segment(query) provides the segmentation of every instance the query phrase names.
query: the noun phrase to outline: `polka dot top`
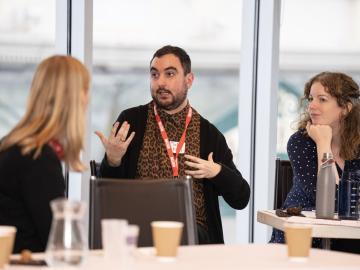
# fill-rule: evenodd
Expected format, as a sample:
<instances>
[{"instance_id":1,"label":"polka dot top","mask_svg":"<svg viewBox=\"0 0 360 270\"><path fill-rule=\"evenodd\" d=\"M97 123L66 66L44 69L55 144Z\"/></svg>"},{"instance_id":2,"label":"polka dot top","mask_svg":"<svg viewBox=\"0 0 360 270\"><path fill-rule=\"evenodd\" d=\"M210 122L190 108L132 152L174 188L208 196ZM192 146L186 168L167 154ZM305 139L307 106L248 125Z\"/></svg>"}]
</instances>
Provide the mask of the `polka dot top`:
<instances>
[{"instance_id":1,"label":"polka dot top","mask_svg":"<svg viewBox=\"0 0 360 270\"><path fill-rule=\"evenodd\" d=\"M303 134L303 131L298 131L290 137L287 146L288 155L292 166L294 176L293 179L293 185L284 203L283 208L300 206L305 210L312 210L315 206L316 184L318 166L317 165L317 151L315 142L309 137Z\"/></svg>"}]
</instances>

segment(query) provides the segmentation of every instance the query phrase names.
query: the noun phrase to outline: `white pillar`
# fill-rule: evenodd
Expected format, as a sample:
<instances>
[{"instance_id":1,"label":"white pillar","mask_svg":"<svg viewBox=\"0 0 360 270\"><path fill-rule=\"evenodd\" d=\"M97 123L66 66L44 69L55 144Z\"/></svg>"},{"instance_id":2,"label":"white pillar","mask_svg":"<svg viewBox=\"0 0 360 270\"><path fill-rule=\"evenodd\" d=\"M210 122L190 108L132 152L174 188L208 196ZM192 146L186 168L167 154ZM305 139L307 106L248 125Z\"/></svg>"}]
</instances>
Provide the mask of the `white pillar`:
<instances>
[{"instance_id":1,"label":"white pillar","mask_svg":"<svg viewBox=\"0 0 360 270\"><path fill-rule=\"evenodd\" d=\"M93 31L93 0L76 0L71 1L71 7L68 6L68 1L64 0L57 0L56 5L56 53L61 54L67 54L70 47L70 54L84 63L91 73L92 61L92 55L93 41L92 37ZM81 174L79 173L70 172L69 179L69 199L81 200L89 202L89 184L90 172L88 170ZM89 164L90 156L90 134L91 130L90 107L91 102L89 102L89 107L86 113L86 119L87 130L85 142L85 148L82 154L82 161L87 165ZM71 24L68 25L68 16L71 15ZM85 217L86 225L89 217ZM89 96L91 99L91 88L90 90ZM67 27L71 25L71 30ZM69 14L69 10L71 10L71 14ZM69 38L71 42L67 42Z\"/></svg>"},{"instance_id":2,"label":"white pillar","mask_svg":"<svg viewBox=\"0 0 360 270\"><path fill-rule=\"evenodd\" d=\"M268 236L271 231L270 227L256 222L256 214L257 210L273 208L275 169L276 150L277 140L277 104L278 82L279 60L279 43L280 21L280 8L281 2L277 0L270 1L262 0L260 5L259 36L259 48L257 86L256 135L255 146L255 185L254 222L254 242L258 242L262 243L268 241Z\"/></svg>"},{"instance_id":3,"label":"white pillar","mask_svg":"<svg viewBox=\"0 0 360 270\"><path fill-rule=\"evenodd\" d=\"M55 46L55 53L65 55L67 52L67 10L68 8L67 1L61 0L56 0L56 19Z\"/></svg>"},{"instance_id":4,"label":"white pillar","mask_svg":"<svg viewBox=\"0 0 360 270\"><path fill-rule=\"evenodd\" d=\"M71 55L83 62L91 73L93 46L93 40L92 36L93 32L93 0L77 0L72 2L72 11L71 34ZM89 202L89 187L90 171L88 170L81 174L82 175L73 173L70 176L70 182L69 197L71 196ZM91 102L89 102L89 107L86 114L87 119L86 123L87 129L85 141L85 148L82 154L82 161L89 166L91 142L90 144L91 122L91 110L90 108ZM91 98L91 88L88 96ZM72 187L77 192L72 192Z\"/></svg>"},{"instance_id":5,"label":"white pillar","mask_svg":"<svg viewBox=\"0 0 360 270\"><path fill-rule=\"evenodd\" d=\"M243 19L242 24L241 49L240 68L239 102L238 123L238 128L239 140L238 147L237 166L245 179L250 183L251 165L251 134L252 100L254 80L253 78L254 74L253 68L255 64L254 54L255 50L255 45L254 36L256 31L255 14L255 10L256 0L248 0L243 1L242 16ZM245 210L237 211L236 216L236 241L239 243L247 243L249 240L249 225L249 212L251 200Z\"/></svg>"},{"instance_id":6,"label":"white pillar","mask_svg":"<svg viewBox=\"0 0 360 270\"><path fill-rule=\"evenodd\" d=\"M280 5L279 0L253 0L244 2L243 11L243 26L241 56L239 102L239 134L238 167L245 177L251 184L251 201L246 211L237 211L237 226L238 230L237 237L237 242L244 242L249 234L249 241L265 243L268 239L270 228L256 222L256 212L260 209L271 209L273 204L275 163L276 153L277 115L277 98L279 39ZM245 214L250 217L246 220Z\"/></svg>"}]
</instances>

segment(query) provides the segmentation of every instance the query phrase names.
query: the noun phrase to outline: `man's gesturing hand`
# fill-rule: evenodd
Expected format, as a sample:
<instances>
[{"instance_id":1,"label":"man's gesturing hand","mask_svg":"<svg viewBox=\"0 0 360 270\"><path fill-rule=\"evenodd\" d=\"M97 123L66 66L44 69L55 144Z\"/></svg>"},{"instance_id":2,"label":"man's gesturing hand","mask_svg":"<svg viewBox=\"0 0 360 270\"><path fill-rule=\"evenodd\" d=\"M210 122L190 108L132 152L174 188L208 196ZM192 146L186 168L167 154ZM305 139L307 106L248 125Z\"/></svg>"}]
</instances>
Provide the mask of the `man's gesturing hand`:
<instances>
[{"instance_id":1,"label":"man's gesturing hand","mask_svg":"<svg viewBox=\"0 0 360 270\"><path fill-rule=\"evenodd\" d=\"M186 165L192 168L192 170L185 170L186 174L191 176L194 178L212 178L216 176L220 171L222 166L214 162L212 156L213 156L213 152L211 152L208 157L208 160L206 160L189 155L185 155L186 160L185 163Z\"/></svg>"},{"instance_id":2,"label":"man's gesturing hand","mask_svg":"<svg viewBox=\"0 0 360 270\"><path fill-rule=\"evenodd\" d=\"M135 132L132 132L129 137L127 137L130 127L130 126L125 120L116 135L116 132L120 123L118 122L115 123L108 138L106 138L104 134L99 131L95 131L95 133L100 139L105 149L106 154L109 165L115 167L120 165L122 159L125 154L130 143L135 136Z\"/></svg>"}]
</instances>

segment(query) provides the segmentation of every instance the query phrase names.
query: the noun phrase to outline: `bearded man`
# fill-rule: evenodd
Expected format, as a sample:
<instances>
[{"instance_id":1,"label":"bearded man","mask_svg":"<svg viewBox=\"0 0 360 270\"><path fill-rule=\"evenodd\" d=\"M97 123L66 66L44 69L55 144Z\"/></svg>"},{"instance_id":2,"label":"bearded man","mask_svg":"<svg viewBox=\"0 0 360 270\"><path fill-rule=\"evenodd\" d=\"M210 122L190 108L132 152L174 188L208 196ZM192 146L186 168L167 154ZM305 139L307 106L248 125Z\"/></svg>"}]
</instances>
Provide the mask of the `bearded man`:
<instances>
[{"instance_id":1,"label":"bearded man","mask_svg":"<svg viewBox=\"0 0 360 270\"><path fill-rule=\"evenodd\" d=\"M191 107L187 98L187 94L194 80L194 75L191 71L191 60L187 53L181 48L167 45L157 50L150 61L150 86L152 101L147 104L125 110L119 115L108 138L100 132L96 132L105 148L105 156L101 164L100 173L102 177L115 178L145 179L174 178L188 175L194 178L193 184L194 204L199 242L201 244L224 243L219 207L218 196L223 196L224 200L232 207L236 209L243 209L247 205L250 195L249 185L233 163L233 157L224 137L218 129Z\"/></svg>"}]
</instances>

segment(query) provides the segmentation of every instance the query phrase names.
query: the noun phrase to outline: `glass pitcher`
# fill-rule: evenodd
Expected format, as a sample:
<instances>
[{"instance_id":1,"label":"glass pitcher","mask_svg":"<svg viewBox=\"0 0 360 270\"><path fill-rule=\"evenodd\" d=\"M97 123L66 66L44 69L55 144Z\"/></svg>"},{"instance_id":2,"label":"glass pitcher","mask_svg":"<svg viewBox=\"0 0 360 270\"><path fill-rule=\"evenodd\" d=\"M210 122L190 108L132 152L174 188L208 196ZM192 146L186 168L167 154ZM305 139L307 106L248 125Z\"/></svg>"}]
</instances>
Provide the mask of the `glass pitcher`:
<instances>
[{"instance_id":1,"label":"glass pitcher","mask_svg":"<svg viewBox=\"0 0 360 270\"><path fill-rule=\"evenodd\" d=\"M53 214L53 219L50 232L46 250L46 261L51 266L75 266L81 264L85 256L85 253L87 249L87 241L85 235L84 227L82 222L85 210L85 202L71 201L64 199L56 199L50 203Z\"/></svg>"}]
</instances>

